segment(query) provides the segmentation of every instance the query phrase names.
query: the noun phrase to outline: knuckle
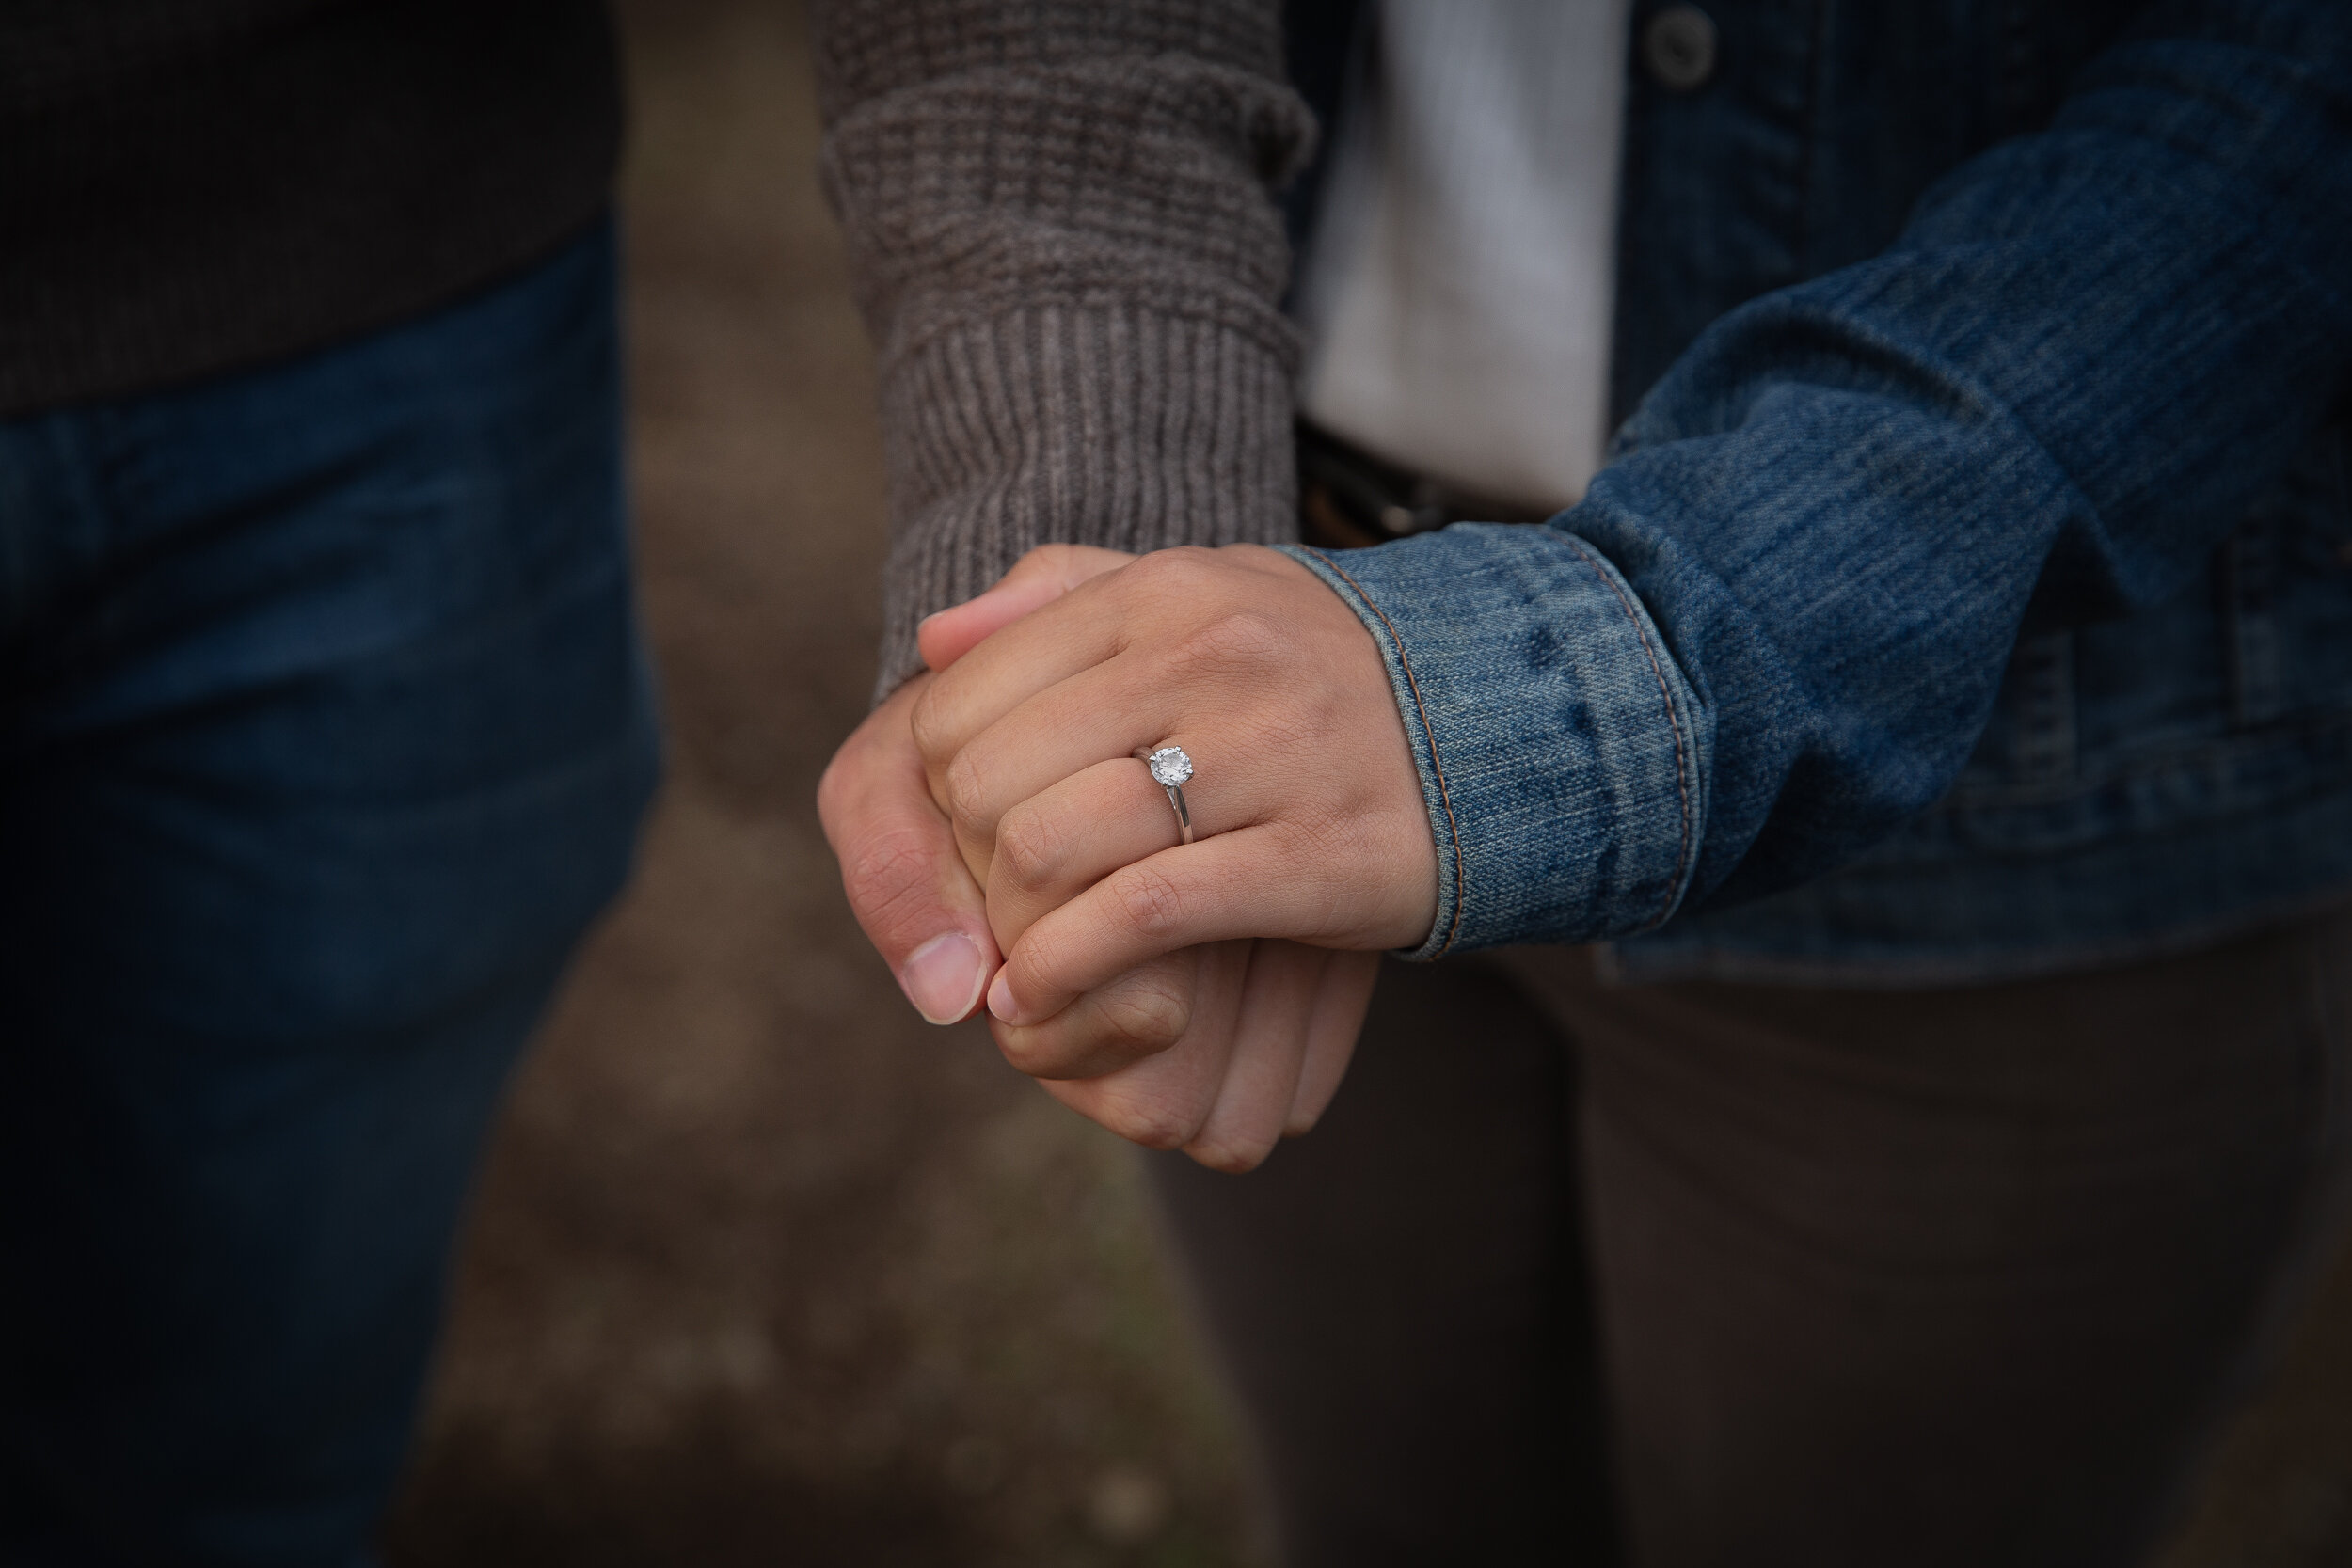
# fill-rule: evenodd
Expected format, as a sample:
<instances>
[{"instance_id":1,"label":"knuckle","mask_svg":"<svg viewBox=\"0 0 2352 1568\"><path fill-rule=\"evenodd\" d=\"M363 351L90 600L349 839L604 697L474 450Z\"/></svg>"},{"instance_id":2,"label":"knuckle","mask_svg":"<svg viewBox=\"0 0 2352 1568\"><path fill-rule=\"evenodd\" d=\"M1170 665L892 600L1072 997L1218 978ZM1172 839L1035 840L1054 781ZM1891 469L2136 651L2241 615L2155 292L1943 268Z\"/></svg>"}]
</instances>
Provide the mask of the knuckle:
<instances>
[{"instance_id":1,"label":"knuckle","mask_svg":"<svg viewBox=\"0 0 2352 1568\"><path fill-rule=\"evenodd\" d=\"M1146 863L1129 865L1110 881L1110 891L1122 919L1132 931L1150 942L1169 937L1184 928L1188 901L1184 890L1163 871Z\"/></svg>"},{"instance_id":2,"label":"knuckle","mask_svg":"<svg viewBox=\"0 0 2352 1568\"><path fill-rule=\"evenodd\" d=\"M999 1053L1005 1063L1016 1071L1042 1085L1084 1085L1089 1076L1081 1067L1033 1044L1007 1044L999 1042Z\"/></svg>"},{"instance_id":3,"label":"knuckle","mask_svg":"<svg viewBox=\"0 0 2352 1568\"><path fill-rule=\"evenodd\" d=\"M1272 1147L1255 1140L1233 1141L1220 1140L1201 1140L1186 1145L1184 1151L1198 1164L1223 1173L1237 1175L1251 1171L1265 1160Z\"/></svg>"},{"instance_id":4,"label":"knuckle","mask_svg":"<svg viewBox=\"0 0 2352 1568\"><path fill-rule=\"evenodd\" d=\"M1001 873L1016 888L1025 892L1044 891L1056 884L1072 850L1068 837L1048 815L1025 804L1009 813L999 825L995 844Z\"/></svg>"},{"instance_id":5,"label":"knuckle","mask_svg":"<svg viewBox=\"0 0 2352 1568\"><path fill-rule=\"evenodd\" d=\"M1043 1078L1058 1078L1076 1056L1050 1030L1038 1026L1014 1026L992 1020L991 1028L1000 1053L1009 1065L1028 1076Z\"/></svg>"},{"instance_id":6,"label":"knuckle","mask_svg":"<svg viewBox=\"0 0 2352 1568\"><path fill-rule=\"evenodd\" d=\"M1186 583L1198 582L1210 567L1214 553L1200 546L1183 546L1150 551L1136 560L1131 567L1132 580L1136 587L1158 591Z\"/></svg>"},{"instance_id":7,"label":"knuckle","mask_svg":"<svg viewBox=\"0 0 2352 1568\"><path fill-rule=\"evenodd\" d=\"M1190 997L1185 991L1156 977L1150 979L1136 979L1114 985L1099 997L1093 1010L1101 1045L1131 1057L1140 1057L1167 1050L1184 1036L1190 1023Z\"/></svg>"},{"instance_id":8,"label":"knuckle","mask_svg":"<svg viewBox=\"0 0 2352 1568\"><path fill-rule=\"evenodd\" d=\"M1031 927L1022 934L1008 960L1011 983L1017 994L1029 995L1059 989L1059 980L1072 967L1077 955L1073 950L1077 940L1060 933L1050 921Z\"/></svg>"},{"instance_id":9,"label":"knuckle","mask_svg":"<svg viewBox=\"0 0 2352 1568\"><path fill-rule=\"evenodd\" d=\"M968 750L956 755L946 768L943 779L948 815L956 829L969 837L986 838L993 828L983 768Z\"/></svg>"},{"instance_id":10,"label":"knuckle","mask_svg":"<svg viewBox=\"0 0 2352 1568\"><path fill-rule=\"evenodd\" d=\"M908 715L909 731L916 750L927 765L935 767L953 752L954 744L944 702L939 698L940 684L934 679L916 700Z\"/></svg>"},{"instance_id":11,"label":"knuckle","mask_svg":"<svg viewBox=\"0 0 2352 1568\"><path fill-rule=\"evenodd\" d=\"M1198 677L1255 673L1279 663L1289 640L1286 631L1271 618L1253 610L1232 610L1220 612L1188 633L1178 645L1173 656L1181 667Z\"/></svg>"},{"instance_id":12,"label":"knuckle","mask_svg":"<svg viewBox=\"0 0 2352 1568\"><path fill-rule=\"evenodd\" d=\"M1187 1113L1187 1108L1156 1095L1133 1098L1120 1097L1102 1105L1097 1120L1111 1132L1127 1140L1146 1148L1162 1150L1182 1148L1195 1137L1200 1117Z\"/></svg>"}]
</instances>

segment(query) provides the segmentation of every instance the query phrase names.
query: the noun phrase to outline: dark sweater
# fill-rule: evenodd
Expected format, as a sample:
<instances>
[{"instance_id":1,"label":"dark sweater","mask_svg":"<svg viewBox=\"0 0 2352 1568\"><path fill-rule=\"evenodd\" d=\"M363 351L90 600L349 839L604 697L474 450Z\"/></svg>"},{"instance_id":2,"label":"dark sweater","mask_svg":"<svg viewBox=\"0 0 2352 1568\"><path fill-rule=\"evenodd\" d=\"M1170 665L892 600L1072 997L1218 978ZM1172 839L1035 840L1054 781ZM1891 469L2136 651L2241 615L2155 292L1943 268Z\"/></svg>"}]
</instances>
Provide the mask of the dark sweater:
<instances>
[{"instance_id":1,"label":"dark sweater","mask_svg":"<svg viewBox=\"0 0 2352 1568\"><path fill-rule=\"evenodd\" d=\"M450 299L538 257L605 207L621 121L612 43L601 0L9 0L0 10L0 415L139 390L311 348Z\"/></svg>"},{"instance_id":2,"label":"dark sweater","mask_svg":"<svg viewBox=\"0 0 2352 1568\"><path fill-rule=\"evenodd\" d=\"M1129 549L1295 539L1294 332L1279 310L1289 262L1280 213L1272 198L1311 145L1311 119L1285 79L1279 0L815 0L818 78L827 126L823 172L848 237L862 306L877 343L893 529L880 689L883 694L921 667L914 631L920 617L983 591L1031 546L1058 539Z\"/></svg>"}]
</instances>

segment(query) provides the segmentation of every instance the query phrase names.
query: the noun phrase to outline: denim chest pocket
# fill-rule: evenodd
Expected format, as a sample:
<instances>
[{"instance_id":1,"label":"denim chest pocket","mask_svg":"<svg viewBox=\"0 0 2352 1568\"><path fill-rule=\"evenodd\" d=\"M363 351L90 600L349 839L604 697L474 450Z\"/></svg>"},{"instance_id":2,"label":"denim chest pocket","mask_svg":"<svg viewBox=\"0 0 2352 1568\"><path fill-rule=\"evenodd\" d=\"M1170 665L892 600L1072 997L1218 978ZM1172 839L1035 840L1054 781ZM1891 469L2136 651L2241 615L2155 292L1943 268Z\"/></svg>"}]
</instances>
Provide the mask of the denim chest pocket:
<instances>
[{"instance_id":1,"label":"denim chest pocket","mask_svg":"<svg viewBox=\"0 0 2352 1568\"><path fill-rule=\"evenodd\" d=\"M1984 736L1948 794L1884 847L1887 859L1962 849L2045 854L2116 837L2157 834L2217 817L2274 808L2352 784L2352 502L2346 499L2347 430L2338 423L2310 441L2287 474L2256 500L2200 574L2166 605L2123 620L2025 635L2014 652Z\"/></svg>"}]
</instances>

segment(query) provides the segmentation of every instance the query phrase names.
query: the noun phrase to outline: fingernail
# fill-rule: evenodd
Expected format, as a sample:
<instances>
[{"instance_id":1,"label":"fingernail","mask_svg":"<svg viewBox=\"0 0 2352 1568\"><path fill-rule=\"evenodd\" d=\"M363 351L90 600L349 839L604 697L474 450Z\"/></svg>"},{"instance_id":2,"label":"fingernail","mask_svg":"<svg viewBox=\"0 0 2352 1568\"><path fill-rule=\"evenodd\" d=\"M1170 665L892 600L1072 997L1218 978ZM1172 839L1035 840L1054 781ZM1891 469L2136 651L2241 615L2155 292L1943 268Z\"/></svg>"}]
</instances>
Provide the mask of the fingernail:
<instances>
[{"instance_id":1,"label":"fingernail","mask_svg":"<svg viewBox=\"0 0 2352 1568\"><path fill-rule=\"evenodd\" d=\"M1009 1023L1017 1023L1016 1010L1005 973L1001 968L989 989L988 1005L990 1012L998 1019Z\"/></svg>"},{"instance_id":2,"label":"fingernail","mask_svg":"<svg viewBox=\"0 0 2352 1568\"><path fill-rule=\"evenodd\" d=\"M970 937L953 931L927 942L907 959L898 975L903 990L924 1019L937 1025L956 1022L968 1013L977 997L985 974L981 951Z\"/></svg>"}]
</instances>

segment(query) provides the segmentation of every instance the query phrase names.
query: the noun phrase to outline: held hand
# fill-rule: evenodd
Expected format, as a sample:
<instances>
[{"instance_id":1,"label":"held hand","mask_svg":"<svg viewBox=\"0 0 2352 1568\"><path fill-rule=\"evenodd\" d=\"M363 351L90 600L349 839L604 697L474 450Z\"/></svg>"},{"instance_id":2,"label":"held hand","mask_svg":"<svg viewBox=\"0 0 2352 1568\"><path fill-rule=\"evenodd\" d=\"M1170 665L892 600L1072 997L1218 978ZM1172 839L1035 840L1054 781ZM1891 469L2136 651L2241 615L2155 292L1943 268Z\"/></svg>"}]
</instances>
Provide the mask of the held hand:
<instances>
[{"instance_id":1,"label":"held hand","mask_svg":"<svg viewBox=\"0 0 2352 1568\"><path fill-rule=\"evenodd\" d=\"M834 754L819 783L818 808L826 836L841 865L845 890L861 927L892 968L910 1001L930 1022L945 1024L971 1016L1001 958L988 923L982 894L959 854L949 824L931 798L908 718L932 676L916 677L873 711Z\"/></svg>"},{"instance_id":2,"label":"held hand","mask_svg":"<svg viewBox=\"0 0 2352 1568\"><path fill-rule=\"evenodd\" d=\"M1107 562L1055 550L1033 553L996 590L926 625L926 654L964 657L920 698L913 719L936 797L946 802L964 858L986 886L992 927L1012 958L991 990L999 1043L1020 1067L1051 1079L1109 1073L1055 1087L1058 1096L1122 1133L1232 1167L1253 1164L1280 1133L1311 1124L1345 1068L1377 959L1328 950L1418 943L1434 916L1436 861L1420 786L1377 650L1352 612L1311 573L1275 551L1168 551L1062 590ZM1166 742L1186 746L1201 768L1187 793L1201 842L1179 850L1168 799L1129 752ZM973 647L1014 606L1027 617ZM1238 941L1270 935L1302 938L1314 946Z\"/></svg>"},{"instance_id":3,"label":"held hand","mask_svg":"<svg viewBox=\"0 0 2352 1568\"><path fill-rule=\"evenodd\" d=\"M960 856L946 817L933 800L908 719L931 676L923 674L907 683L869 715L830 761L818 788L819 819L839 863L852 911L918 1011L935 1024L958 1022L978 1008L984 987L1000 961L1000 951L990 930L980 888ZM1064 547L1033 552L990 594L927 621L919 633L925 657L934 670L944 668L989 634L1094 575L1120 566L1133 558L1120 552Z\"/></svg>"}]
</instances>

